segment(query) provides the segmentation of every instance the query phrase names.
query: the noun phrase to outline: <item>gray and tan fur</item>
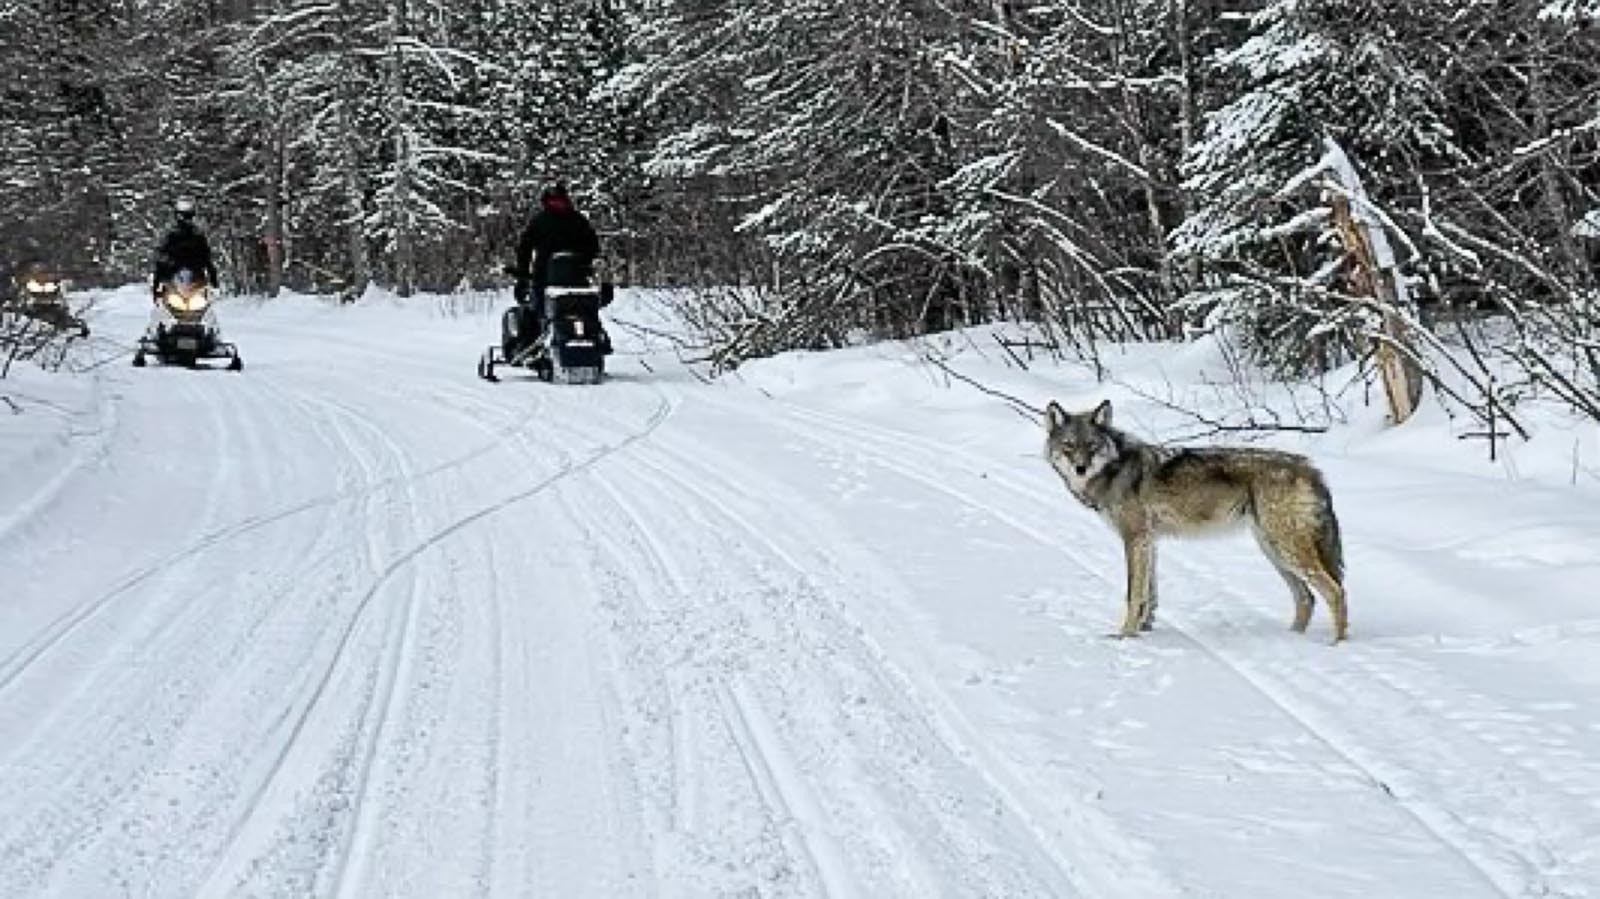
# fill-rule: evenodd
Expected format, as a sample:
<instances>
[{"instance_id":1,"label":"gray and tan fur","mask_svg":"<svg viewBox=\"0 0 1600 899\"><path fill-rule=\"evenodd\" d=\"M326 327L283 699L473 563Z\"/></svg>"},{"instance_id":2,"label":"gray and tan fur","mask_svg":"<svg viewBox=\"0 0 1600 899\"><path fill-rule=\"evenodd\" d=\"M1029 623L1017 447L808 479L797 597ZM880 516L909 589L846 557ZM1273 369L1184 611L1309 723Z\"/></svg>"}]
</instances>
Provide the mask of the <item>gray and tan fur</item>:
<instances>
[{"instance_id":1,"label":"gray and tan fur","mask_svg":"<svg viewBox=\"0 0 1600 899\"><path fill-rule=\"evenodd\" d=\"M1304 457L1286 452L1240 448L1166 448L1153 446L1112 427L1109 400L1086 414L1071 414L1053 401L1047 408L1046 458L1080 502L1100 514L1123 539L1127 564L1126 609L1119 635L1129 638L1152 626L1156 605L1155 567L1157 538L1194 536L1249 524L1260 547L1290 588L1295 606L1292 630L1304 633L1312 615L1315 593L1321 595L1332 614L1335 644L1347 637L1348 623L1340 531L1323 475Z\"/></svg>"}]
</instances>

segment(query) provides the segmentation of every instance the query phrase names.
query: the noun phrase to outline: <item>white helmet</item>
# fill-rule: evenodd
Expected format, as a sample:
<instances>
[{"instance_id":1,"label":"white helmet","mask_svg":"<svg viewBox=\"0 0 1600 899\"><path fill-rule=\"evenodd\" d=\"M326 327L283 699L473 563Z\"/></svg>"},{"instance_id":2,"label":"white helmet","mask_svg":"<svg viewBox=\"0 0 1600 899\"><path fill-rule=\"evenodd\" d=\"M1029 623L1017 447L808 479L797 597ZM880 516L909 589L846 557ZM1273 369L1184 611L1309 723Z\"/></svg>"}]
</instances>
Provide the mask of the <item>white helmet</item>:
<instances>
[{"instance_id":1,"label":"white helmet","mask_svg":"<svg viewBox=\"0 0 1600 899\"><path fill-rule=\"evenodd\" d=\"M173 208L175 213L180 219L189 220L194 218L196 211L196 204L192 197L184 196L178 198L174 201Z\"/></svg>"}]
</instances>

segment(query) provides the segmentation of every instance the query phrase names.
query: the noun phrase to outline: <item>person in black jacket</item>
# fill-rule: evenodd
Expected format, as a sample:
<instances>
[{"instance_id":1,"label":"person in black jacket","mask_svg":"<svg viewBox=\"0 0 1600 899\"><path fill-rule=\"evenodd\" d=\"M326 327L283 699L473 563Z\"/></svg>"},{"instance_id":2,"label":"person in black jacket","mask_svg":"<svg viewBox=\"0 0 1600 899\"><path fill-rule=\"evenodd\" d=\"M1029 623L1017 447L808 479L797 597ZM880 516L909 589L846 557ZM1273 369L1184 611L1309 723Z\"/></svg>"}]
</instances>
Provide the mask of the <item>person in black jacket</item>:
<instances>
[{"instance_id":1,"label":"person in black jacket","mask_svg":"<svg viewBox=\"0 0 1600 899\"><path fill-rule=\"evenodd\" d=\"M542 333L546 314L544 298L550 275L550 257L556 253L571 252L583 256L585 269L599 253L598 235L588 220L573 204L564 184L554 183L541 191L539 211L533 215L522 233L517 252L517 266L518 278L515 295L517 302L523 304L529 297L530 280L537 333Z\"/></svg>"},{"instance_id":2,"label":"person in black jacket","mask_svg":"<svg viewBox=\"0 0 1600 899\"><path fill-rule=\"evenodd\" d=\"M156 252L153 276L154 284L157 288L181 271L187 270L198 277L203 276L207 284L214 287L220 282L208 241L195 224L195 202L187 198L181 198L174 203L175 225L164 237Z\"/></svg>"}]
</instances>

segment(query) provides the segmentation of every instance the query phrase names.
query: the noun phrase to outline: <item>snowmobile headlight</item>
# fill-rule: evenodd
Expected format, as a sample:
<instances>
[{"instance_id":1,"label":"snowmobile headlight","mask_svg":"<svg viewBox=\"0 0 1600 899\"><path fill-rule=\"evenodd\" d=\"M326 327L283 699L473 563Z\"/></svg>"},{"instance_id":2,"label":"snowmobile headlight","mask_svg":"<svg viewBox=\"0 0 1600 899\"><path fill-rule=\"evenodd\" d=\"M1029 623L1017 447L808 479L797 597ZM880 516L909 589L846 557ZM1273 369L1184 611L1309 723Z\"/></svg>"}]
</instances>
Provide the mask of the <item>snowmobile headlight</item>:
<instances>
[{"instance_id":1,"label":"snowmobile headlight","mask_svg":"<svg viewBox=\"0 0 1600 899\"><path fill-rule=\"evenodd\" d=\"M186 296L178 290L170 290L165 293L163 298L164 302L172 311L177 313L202 311L209 305L210 299L206 291L200 290Z\"/></svg>"},{"instance_id":2,"label":"snowmobile headlight","mask_svg":"<svg viewBox=\"0 0 1600 899\"><path fill-rule=\"evenodd\" d=\"M30 293L41 294L56 293L59 288L59 282L40 281L35 279L31 279L25 283L25 290Z\"/></svg>"}]
</instances>

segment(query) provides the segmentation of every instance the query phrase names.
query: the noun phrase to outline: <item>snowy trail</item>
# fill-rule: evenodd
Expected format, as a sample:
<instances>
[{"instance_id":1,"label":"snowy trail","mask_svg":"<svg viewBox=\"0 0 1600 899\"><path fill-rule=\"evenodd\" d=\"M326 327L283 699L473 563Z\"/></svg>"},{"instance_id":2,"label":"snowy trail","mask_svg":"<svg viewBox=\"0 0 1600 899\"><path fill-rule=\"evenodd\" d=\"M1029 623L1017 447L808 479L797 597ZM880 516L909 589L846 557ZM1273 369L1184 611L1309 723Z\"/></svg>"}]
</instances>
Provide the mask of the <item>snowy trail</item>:
<instances>
[{"instance_id":1,"label":"snowy trail","mask_svg":"<svg viewBox=\"0 0 1600 899\"><path fill-rule=\"evenodd\" d=\"M1258 623L1239 613L1247 608L1279 628L1285 602L1264 602L1281 591L1271 573L1255 558L1251 546L1207 550L1209 564L1196 564L1193 553L1170 553L1164 563L1226 601L1197 612L1176 603L1163 604L1164 616L1195 649L1235 675L1322 746L1354 792L1374 786L1438 845L1477 875L1465 877L1462 887L1514 895L1590 895L1597 885L1595 837L1600 836L1600 757L1593 754L1593 734L1538 712L1570 713L1578 707L1563 699L1521 709L1466 684L1457 670L1432 666L1411 640L1396 648L1387 640L1352 644L1331 655L1311 654L1294 640L1257 638ZM1081 569L1107 598L1118 596L1121 586L1114 541L1086 516L1063 521L1058 498L1040 492L1028 480L996 471L995 461L941 446L933 451L923 438L791 406L781 413L789 430L859 465L864 463L943 494L1029 539L1059 551L1061 562ZM1446 593L1451 603L1480 602L1503 609L1504 599ZM1329 810L1332 821L1372 819L1371 811L1346 815ZM1212 697L1211 704L1236 708L1250 699ZM1306 793L1298 801L1328 805L1327 797ZM1358 551L1394 556L1385 546L1361 546ZM1593 641L1587 621L1575 628ZM1403 571L1410 580L1433 572ZM1243 583L1235 571L1253 569ZM1567 681L1573 688L1586 686L1581 678ZM1557 632L1572 637L1570 625Z\"/></svg>"},{"instance_id":2,"label":"snowy trail","mask_svg":"<svg viewBox=\"0 0 1600 899\"><path fill-rule=\"evenodd\" d=\"M1486 544L1465 507L1455 530L1413 539L1385 519L1380 499L1399 475L1337 459L1332 471L1350 537L1355 640L1337 649L1287 633L1288 598L1251 546L1225 542L1163 555L1163 630L1135 643L1106 640L1122 575L1115 539L1062 496L1023 426L990 443L950 441L938 416L882 417L893 405L846 395L785 399L727 381L708 387L675 372L667 354L596 389L476 381L470 365L493 319L290 301L223 312L247 359L245 373L104 369L68 451L0 522L0 896L1278 896L1445 896L1600 895L1600 739L1595 617L1564 580L1582 571L1549 545L1573 545L1600 516L1541 493L1506 500L1523 539ZM136 291L110 295L96 333L136 330L142 311ZM1541 585L1541 602L1507 606L1494 571ZM1430 474L1441 505L1462 501L1458 480Z\"/></svg>"}]
</instances>

